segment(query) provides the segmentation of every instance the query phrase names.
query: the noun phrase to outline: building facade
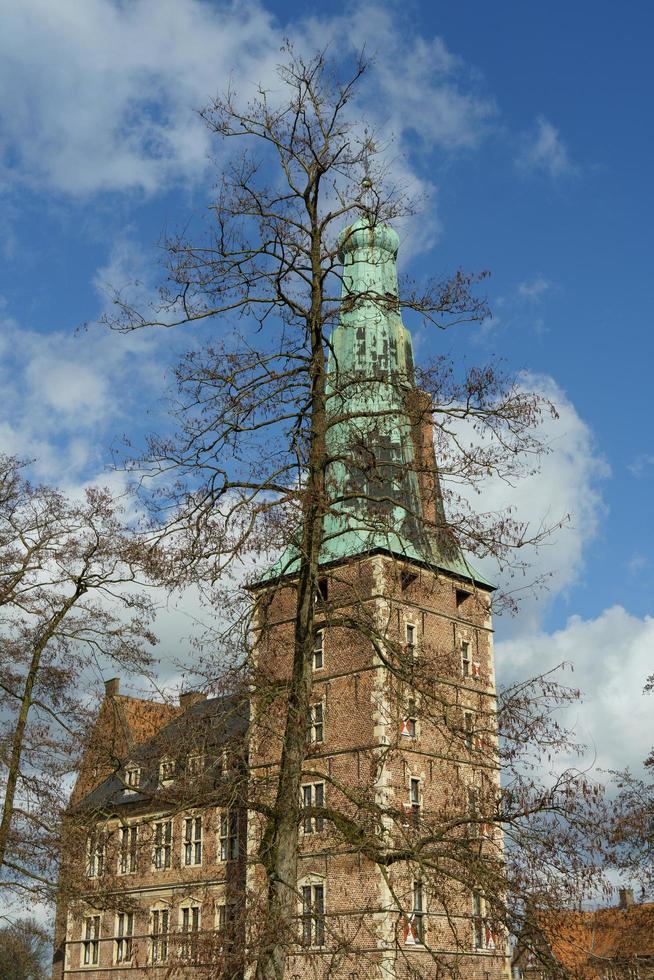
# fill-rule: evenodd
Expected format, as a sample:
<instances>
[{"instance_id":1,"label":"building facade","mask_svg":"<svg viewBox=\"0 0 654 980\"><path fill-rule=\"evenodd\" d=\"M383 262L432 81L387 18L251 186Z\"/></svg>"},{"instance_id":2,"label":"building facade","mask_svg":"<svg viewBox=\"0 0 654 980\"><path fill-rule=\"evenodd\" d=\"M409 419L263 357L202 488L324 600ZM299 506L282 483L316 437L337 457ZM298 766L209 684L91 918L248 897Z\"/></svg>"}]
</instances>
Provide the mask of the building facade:
<instances>
[{"instance_id":1,"label":"building facade","mask_svg":"<svg viewBox=\"0 0 654 980\"><path fill-rule=\"evenodd\" d=\"M494 812L499 787L490 586L457 552L446 527L434 452L430 397L416 387L410 334L401 321L397 299L397 236L390 228L371 228L362 220L342 236L344 310L330 340L328 445L330 509L325 521L312 660L312 690L298 832L300 840L296 928L287 941L287 976L356 980L456 976L486 980L508 976L506 940L501 926L502 838ZM265 880L259 856L267 806L273 801L285 719L284 687L293 659L297 550L292 546L255 586L255 681L247 698L208 699L180 706L144 738L130 729L102 765L89 755L71 809L91 815L91 830L64 867L64 891L59 911L56 977L239 976L252 972ZM72 904L66 900L65 878L88 879L87 898ZM110 689L103 712L121 708L120 694Z\"/></svg>"}]
</instances>

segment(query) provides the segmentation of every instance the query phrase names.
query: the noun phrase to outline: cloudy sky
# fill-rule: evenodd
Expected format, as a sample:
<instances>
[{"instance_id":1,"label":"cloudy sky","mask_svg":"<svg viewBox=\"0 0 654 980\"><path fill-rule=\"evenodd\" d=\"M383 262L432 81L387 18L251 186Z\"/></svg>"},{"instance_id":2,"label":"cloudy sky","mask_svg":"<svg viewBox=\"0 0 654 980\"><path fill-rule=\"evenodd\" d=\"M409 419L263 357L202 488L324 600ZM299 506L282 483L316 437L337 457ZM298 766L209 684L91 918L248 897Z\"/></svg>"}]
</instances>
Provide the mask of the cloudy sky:
<instances>
[{"instance_id":1,"label":"cloudy sky","mask_svg":"<svg viewBox=\"0 0 654 980\"><path fill-rule=\"evenodd\" d=\"M72 489L95 479L119 485L122 477L106 472L111 453L125 432L138 435L157 424L170 364L192 339L187 332L117 336L92 326L107 303L105 285L138 280L141 291L156 283L157 242L163 230L206 208L220 154L195 113L218 91L272 81L284 36L308 52L328 43L341 56L364 46L375 62L360 96L360 113L393 138L394 168L403 185L425 197L422 215L403 230L402 269L418 277L456 268L491 269L489 296L495 317L483 326L444 335L417 330L415 340L418 359L446 350L472 363L497 354L557 402L561 418L544 432L553 449L538 477L511 492L510 498L530 520L571 512L572 524L534 558L535 569L551 573L549 591L525 602L519 617L497 621L498 668L505 678L569 661L587 698L573 719L602 766L637 765L652 742L654 700L640 694L646 675L654 670L654 524L652 517L654 454L650 424L652 353L650 294L652 239L651 40L654 12L647 3L624 8L614 3L566 2L366 3L228 3L206 0L0 0L0 381L0 448L33 457L35 475ZM176 655L189 617L179 611L161 648ZM505 504L507 488L491 486L486 501Z\"/></svg>"}]
</instances>

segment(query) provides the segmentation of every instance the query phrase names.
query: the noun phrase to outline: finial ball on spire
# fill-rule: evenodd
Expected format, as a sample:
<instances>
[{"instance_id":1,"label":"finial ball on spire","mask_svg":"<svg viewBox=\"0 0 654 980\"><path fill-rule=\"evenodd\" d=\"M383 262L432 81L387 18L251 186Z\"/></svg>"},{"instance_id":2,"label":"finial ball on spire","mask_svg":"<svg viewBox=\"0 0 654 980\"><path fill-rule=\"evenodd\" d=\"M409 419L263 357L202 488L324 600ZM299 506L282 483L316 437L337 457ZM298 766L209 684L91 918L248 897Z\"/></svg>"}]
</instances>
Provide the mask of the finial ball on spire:
<instances>
[{"instance_id":1,"label":"finial ball on spire","mask_svg":"<svg viewBox=\"0 0 654 980\"><path fill-rule=\"evenodd\" d=\"M390 254L395 260L399 247L399 236L394 229L386 225L373 225L366 217L361 217L351 225L345 228L339 237L339 256L343 262L347 253L356 252L362 250L368 252L373 248Z\"/></svg>"}]
</instances>

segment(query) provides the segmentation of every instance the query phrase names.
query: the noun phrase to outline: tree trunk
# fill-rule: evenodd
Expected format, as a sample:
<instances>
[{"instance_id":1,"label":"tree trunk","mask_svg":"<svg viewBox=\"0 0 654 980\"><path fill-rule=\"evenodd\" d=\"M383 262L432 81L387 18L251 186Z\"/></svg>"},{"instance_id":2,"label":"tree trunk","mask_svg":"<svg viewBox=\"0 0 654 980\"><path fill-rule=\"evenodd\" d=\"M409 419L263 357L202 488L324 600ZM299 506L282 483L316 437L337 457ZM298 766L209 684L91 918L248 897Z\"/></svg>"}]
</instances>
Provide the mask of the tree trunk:
<instances>
[{"instance_id":1,"label":"tree trunk","mask_svg":"<svg viewBox=\"0 0 654 980\"><path fill-rule=\"evenodd\" d=\"M310 330L311 336L311 415L309 453L306 478L302 542L297 588L297 603L294 636L294 654L287 715L279 771L275 810L267 823L259 851L267 876L267 901L262 935L263 939L257 958L256 980L283 980L289 944L296 942L295 925L298 915L297 875L298 835L302 770L307 750L308 718L311 702L314 617L314 599L317 588L325 506L326 371L322 330L322 273L320 261L320 234L317 228L316 209L312 209L312 272L313 280ZM317 183L313 193L317 200Z\"/></svg>"}]
</instances>

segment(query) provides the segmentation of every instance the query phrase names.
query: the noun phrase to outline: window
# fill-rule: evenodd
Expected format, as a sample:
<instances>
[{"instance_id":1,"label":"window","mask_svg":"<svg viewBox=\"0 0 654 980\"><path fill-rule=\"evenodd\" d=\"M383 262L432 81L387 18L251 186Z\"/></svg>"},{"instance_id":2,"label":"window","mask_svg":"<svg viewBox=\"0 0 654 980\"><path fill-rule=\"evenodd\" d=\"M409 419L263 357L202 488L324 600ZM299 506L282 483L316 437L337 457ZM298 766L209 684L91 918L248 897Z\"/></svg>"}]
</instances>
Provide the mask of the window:
<instances>
[{"instance_id":1,"label":"window","mask_svg":"<svg viewBox=\"0 0 654 980\"><path fill-rule=\"evenodd\" d=\"M159 779L161 783L169 782L173 779L175 771L175 760L168 758L164 758L160 761L159 772Z\"/></svg>"},{"instance_id":2,"label":"window","mask_svg":"<svg viewBox=\"0 0 654 980\"><path fill-rule=\"evenodd\" d=\"M234 811L230 810L220 815L220 861L226 861L237 860L239 855L238 828L238 814Z\"/></svg>"},{"instance_id":3,"label":"window","mask_svg":"<svg viewBox=\"0 0 654 980\"><path fill-rule=\"evenodd\" d=\"M403 719L400 731L401 735L412 738L415 738L417 734L417 718L416 705L414 701L410 701L408 707L408 716Z\"/></svg>"},{"instance_id":4,"label":"window","mask_svg":"<svg viewBox=\"0 0 654 980\"><path fill-rule=\"evenodd\" d=\"M472 712L464 711L463 722L464 720L463 736L465 745L468 750L472 750L474 743L474 717Z\"/></svg>"},{"instance_id":5,"label":"window","mask_svg":"<svg viewBox=\"0 0 654 980\"><path fill-rule=\"evenodd\" d=\"M132 946L133 926L134 912L126 912L117 914L117 922L115 946L115 963L129 962L132 958Z\"/></svg>"},{"instance_id":6,"label":"window","mask_svg":"<svg viewBox=\"0 0 654 980\"><path fill-rule=\"evenodd\" d=\"M313 743L321 743L324 739L324 712L322 702L318 702L310 706L309 711L309 741Z\"/></svg>"},{"instance_id":7,"label":"window","mask_svg":"<svg viewBox=\"0 0 654 980\"><path fill-rule=\"evenodd\" d=\"M324 886L320 884L308 884L302 886L301 892L302 898L302 942L304 946L321 946L325 945L324 896Z\"/></svg>"},{"instance_id":8,"label":"window","mask_svg":"<svg viewBox=\"0 0 654 980\"><path fill-rule=\"evenodd\" d=\"M409 659L414 659L416 651L416 628L414 624L408 623L405 626L406 654Z\"/></svg>"},{"instance_id":9,"label":"window","mask_svg":"<svg viewBox=\"0 0 654 980\"><path fill-rule=\"evenodd\" d=\"M100 915L93 915L84 918L83 925L82 962L84 966L93 965L98 964L99 952L100 922Z\"/></svg>"},{"instance_id":10,"label":"window","mask_svg":"<svg viewBox=\"0 0 654 980\"><path fill-rule=\"evenodd\" d=\"M313 807L319 808L324 806L324 783L320 783L305 785L302 788L302 800L304 812L303 821L303 829L305 834L310 834L314 832L321 832L324 828L324 817L321 815L312 815L311 811Z\"/></svg>"},{"instance_id":11,"label":"window","mask_svg":"<svg viewBox=\"0 0 654 980\"><path fill-rule=\"evenodd\" d=\"M324 577L318 580L317 586L316 601L326 602L328 598L328 579Z\"/></svg>"},{"instance_id":12,"label":"window","mask_svg":"<svg viewBox=\"0 0 654 980\"><path fill-rule=\"evenodd\" d=\"M193 865L200 865L202 861L202 817L198 816L185 819L184 848L184 863L186 866Z\"/></svg>"},{"instance_id":13,"label":"window","mask_svg":"<svg viewBox=\"0 0 654 980\"><path fill-rule=\"evenodd\" d=\"M324 664L324 629L318 629L315 634L313 650L313 669L316 670L323 668Z\"/></svg>"},{"instance_id":14,"label":"window","mask_svg":"<svg viewBox=\"0 0 654 980\"><path fill-rule=\"evenodd\" d=\"M472 838L478 837L480 828L478 821L478 789L474 786L468 786L466 790L467 800L467 813L470 818L468 826L468 836Z\"/></svg>"},{"instance_id":15,"label":"window","mask_svg":"<svg viewBox=\"0 0 654 980\"><path fill-rule=\"evenodd\" d=\"M168 957L169 911L167 909L154 909L151 913L150 959L152 963L163 963L167 961Z\"/></svg>"},{"instance_id":16,"label":"window","mask_svg":"<svg viewBox=\"0 0 654 980\"><path fill-rule=\"evenodd\" d=\"M137 868L137 826L128 826L120 828L119 869L119 874L127 874L135 872Z\"/></svg>"},{"instance_id":17,"label":"window","mask_svg":"<svg viewBox=\"0 0 654 980\"><path fill-rule=\"evenodd\" d=\"M467 641L463 641L461 645L461 664L462 676L466 678L470 677L472 673L471 644Z\"/></svg>"},{"instance_id":18,"label":"window","mask_svg":"<svg viewBox=\"0 0 654 980\"><path fill-rule=\"evenodd\" d=\"M473 909L473 928L474 946L478 949L484 947L484 930L483 903L481 895L475 892L472 899Z\"/></svg>"},{"instance_id":19,"label":"window","mask_svg":"<svg viewBox=\"0 0 654 980\"><path fill-rule=\"evenodd\" d=\"M407 822L415 826L419 826L420 820L421 803L420 796L420 782L419 778L411 777L409 787L409 801L405 808L406 813L408 818Z\"/></svg>"},{"instance_id":20,"label":"window","mask_svg":"<svg viewBox=\"0 0 654 980\"><path fill-rule=\"evenodd\" d=\"M456 603L457 609L461 608L469 597L470 597L471 593L466 590L456 588Z\"/></svg>"},{"instance_id":21,"label":"window","mask_svg":"<svg viewBox=\"0 0 654 980\"><path fill-rule=\"evenodd\" d=\"M192 778L200 776L204 772L205 766L205 755L202 753L196 753L188 756L187 760L186 769L187 775Z\"/></svg>"},{"instance_id":22,"label":"window","mask_svg":"<svg viewBox=\"0 0 654 980\"><path fill-rule=\"evenodd\" d=\"M101 877L104 871L105 844L104 835L92 832L87 840L87 877Z\"/></svg>"},{"instance_id":23,"label":"window","mask_svg":"<svg viewBox=\"0 0 654 980\"><path fill-rule=\"evenodd\" d=\"M414 881L412 885L412 910L410 914L407 918L404 935L404 941L406 945L424 944L424 912L423 889L422 882L418 881Z\"/></svg>"},{"instance_id":24,"label":"window","mask_svg":"<svg viewBox=\"0 0 654 980\"><path fill-rule=\"evenodd\" d=\"M230 903L228 904L222 904L217 907L217 929L222 941L221 950L224 949L228 950L232 947L234 939L234 931L235 909L234 905Z\"/></svg>"},{"instance_id":25,"label":"window","mask_svg":"<svg viewBox=\"0 0 654 980\"><path fill-rule=\"evenodd\" d=\"M158 870L171 868L172 846L172 820L159 821L154 824L154 867Z\"/></svg>"},{"instance_id":26,"label":"window","mask_svg":"<svg viewBox=\"0 0 654 980\"><path fill-rule=\"evenodd\" d=\"M200 910L199 906L183 906L180 911L182 940L180 947L180 954L183 959L196 959L198 950L198 939L200 927Z\"/></svg>"},{"instance_id":27,"label":"window","mask_svg":"<svg viewBox=\"0 0 654 980\"><path fill-rule=\"evenodd\" d=\"M472 898L473 939L475 948L480 949L494 950L496 945L496 937L486 914L485 902L482 896L479 892L474 892Z\"/></svg>"},{"instance_id":28,"label":"window","mask_svg":"<svg viewBox=\"0 0 654 980\"><path fill-rule=\"evenodd\" d=\"M125 771L125 779L126 787L130 790L135 790L139 788L140 784L141 772L140 767L136 766L128 766Z\"/></svg>"}]
</instances>

